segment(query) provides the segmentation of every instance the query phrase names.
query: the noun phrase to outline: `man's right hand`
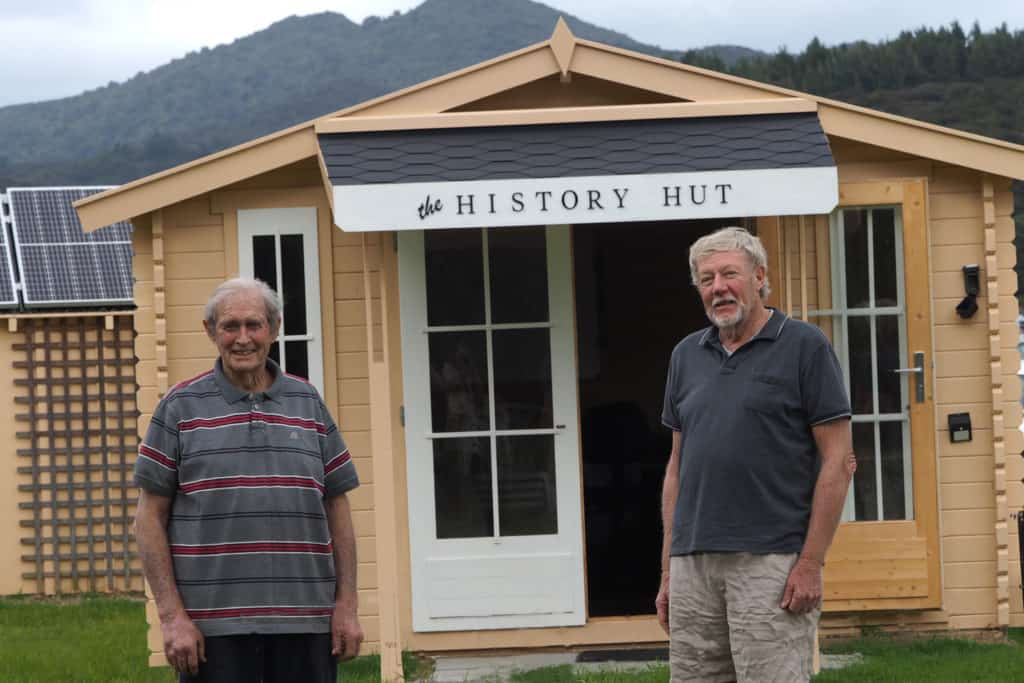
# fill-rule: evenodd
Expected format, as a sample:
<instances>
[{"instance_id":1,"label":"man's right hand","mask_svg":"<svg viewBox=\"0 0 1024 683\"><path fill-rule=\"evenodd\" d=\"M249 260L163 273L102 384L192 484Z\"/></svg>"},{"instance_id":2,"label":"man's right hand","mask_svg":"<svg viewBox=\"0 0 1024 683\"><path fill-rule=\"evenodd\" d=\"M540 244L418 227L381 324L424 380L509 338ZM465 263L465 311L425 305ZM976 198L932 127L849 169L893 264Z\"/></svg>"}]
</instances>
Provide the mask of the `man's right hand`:
<instances>
[{"instance_id":1,"label":"man's right hand","mask_svg":"<svg viewBox=\"0 0 1024 683\"><path fill-rule=\"evenodd\" d=\"M164 641L165 654L169 663L177 672L194 675L198 673L199 665L206 662L203 635L186 614L179 614L167 620L162 620L161 625Z\"/></svg>"},{"instance_id":2,"label":"man's right hand","mask_svg":"<svg viewBox=\"0 0 1024 683\"><path fill-rule=\"evenodd\" d=\"M661 585L655 601L658 620L666 634L670 633L668 617L669 611L669 583L668 578L666 575L661 582Z\"/></svg>"}]
</instances>

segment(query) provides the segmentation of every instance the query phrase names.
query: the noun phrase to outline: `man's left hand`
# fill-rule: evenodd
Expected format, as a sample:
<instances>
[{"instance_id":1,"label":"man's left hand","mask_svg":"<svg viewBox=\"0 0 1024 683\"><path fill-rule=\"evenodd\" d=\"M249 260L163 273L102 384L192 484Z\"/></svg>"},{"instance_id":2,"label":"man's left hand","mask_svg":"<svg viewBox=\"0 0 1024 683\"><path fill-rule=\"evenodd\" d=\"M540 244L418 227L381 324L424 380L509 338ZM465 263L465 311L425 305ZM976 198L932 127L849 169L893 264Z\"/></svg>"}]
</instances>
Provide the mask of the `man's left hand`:
<instances>
[{"instance_id":1,"label":"man's left hand","mask_svg":"<svg viewBox=\"0 0 1024 683\"><path fill-rule=\"evenodd\" d=\"M790 572L786 583L781 604L781 608L795 614L804 614L819 606L821 602L823 591L821 564L814 560L799 557Z\"/></svg>"},{"instance_id":2,"label":"man's left hand","mask_svg":"<svg viewBox=\"0 0 1024 683\"><path fill-rule=\"evenodd\" d=\"M364 639L364 632L359 622L356 609L339 603L335 607L331 620L332 649L331 654L338 657L343 661L355 658L359 653L361 645Z\"/></svg>"}]
</instances>

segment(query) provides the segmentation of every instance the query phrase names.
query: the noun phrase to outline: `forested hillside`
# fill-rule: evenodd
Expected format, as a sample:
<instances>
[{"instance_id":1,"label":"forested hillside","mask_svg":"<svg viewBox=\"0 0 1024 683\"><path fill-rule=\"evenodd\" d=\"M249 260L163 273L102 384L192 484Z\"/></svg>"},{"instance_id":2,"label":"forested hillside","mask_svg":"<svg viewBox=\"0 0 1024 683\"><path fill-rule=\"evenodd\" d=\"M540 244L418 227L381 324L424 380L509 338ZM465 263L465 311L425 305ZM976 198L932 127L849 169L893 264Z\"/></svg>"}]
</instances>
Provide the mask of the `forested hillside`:
<instances>
[{"instance_id":1,"label":"forested hillside","mask_svg":"<svg viewBox=\"0 0 1024 683\"><path fill-rule=\"evenodd\" d=\"M698 49L683 54L684 62L927 121L1024 144L1024 30L1011 31L1005 24L992 32L984 32L975 24L968 34L956 22L948 27L902 32L896 39L879 43L856 42L827 48L815 39L799 55L782 51L770 56L739 60L731 65Z\"/></svg>"},{"instance_id":2,"label":"forested hillside","mask_svg":"<svg viewBox=\"0 0 1024 683\"><path fill-rule=\"evenodd\" d=\"M148 73L76 96L59 100L0 108L0 185L97 184L120 183L253 138L547 39L562 12L530 0L427 0L413 10L385 18L371 17L359 25L334 12L284 19L266 29L232 43L186 55ZM573 32L578 36L672 59L680 54L635 41L624 35L564 15Z\"/></svg>"}]
</instances>

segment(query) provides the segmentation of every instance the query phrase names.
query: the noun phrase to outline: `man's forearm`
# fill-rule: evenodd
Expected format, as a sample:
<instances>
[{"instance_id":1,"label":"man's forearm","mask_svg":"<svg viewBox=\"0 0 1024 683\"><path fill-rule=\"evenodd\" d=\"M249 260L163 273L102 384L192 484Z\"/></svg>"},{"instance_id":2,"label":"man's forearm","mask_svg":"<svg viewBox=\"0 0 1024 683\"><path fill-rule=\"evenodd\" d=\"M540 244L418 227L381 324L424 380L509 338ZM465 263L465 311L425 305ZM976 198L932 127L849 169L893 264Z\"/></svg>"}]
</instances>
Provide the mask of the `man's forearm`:
<instances>
[{"instance_id":1,"label":"man's forearm","mask_svg":"<svg viewBox=\"0 0 1024 683\"><path fill-rule=\"evenodd\" d=\"M663 484L662 497L662 513L663 533L661 559L662 574L667 575L669 570L669 563L672 529L672 522L678 490L678 474L667 469Z\"/></svg>"},{"instance_id":2,"label":"man's forearm","mask_svg":"<svg viewBox=\"0 0 1024 683\"><path fill-rule=\"evenodd\" d=\"M815 428L815 436L823 461L815 487L807 535L800 558L816 561L822 565L839 523L847 493L856 463L849 434L850 426L848 420L841 423Z\"/></svg>"},{"instance_id":3,"label":"man's forearm","mask_svg":"<svg viewBox=\"0 0 1024 683\"><path fill-rule=\"evenodd\" d=\"M182 600L176 585L166 529L165 522L158 513L149 509L144 503L135 520L135 532L144 574L154 598L161 621L165 621L185 613Z\"/></svg>"},{"instance_id":4,"label":"man's forearm","mask_svg":"<svg viewBox=\"0 0 1024 683\"><path fill-rule=\"evenodd\" d=\"M336 601L354 610L358 608L357 577L357 562L356 541L349 503L345 494L328 499L327 503L329 523L334 549L334 557L336 576Z\"/></svg>"},{"instance_id":5,"label":"man's forearm","mask_svg":"<svg viewBox=\"0 0 1024 683\"><path fill-rule=\"evenodd\" d=\"M663 528L661 563L662 575L663 579L669 576L670 558L670 552L674 514L679 490L679 464L681 444L681 435L677 432L673 432L672 449L665 473L662 490L661 503L661 513Z\"/></svg>"}]
</instances>

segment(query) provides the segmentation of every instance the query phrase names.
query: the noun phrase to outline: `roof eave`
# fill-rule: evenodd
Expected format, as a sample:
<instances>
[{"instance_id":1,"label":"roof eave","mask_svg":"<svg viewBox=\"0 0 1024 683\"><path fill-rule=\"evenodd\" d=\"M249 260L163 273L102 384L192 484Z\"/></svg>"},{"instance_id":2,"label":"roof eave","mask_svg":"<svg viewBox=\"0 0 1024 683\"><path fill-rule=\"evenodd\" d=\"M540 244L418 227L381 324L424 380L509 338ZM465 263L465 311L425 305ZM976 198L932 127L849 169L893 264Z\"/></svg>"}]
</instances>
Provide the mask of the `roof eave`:
<instances>
[{"instance_id":1,"label":"roof eave","mask_svg":"<svg viewBox=\"0 0 1024 683\"><path fill-rule=\"evenodd\" d=\"M573 37L560 25L551 39L344 109L264 137L143 178L75 203L84 229L90 231L117 221L129 219L308 157L319 156L315 129L328 127L324 122L348 118L433 116L487 96L550 75L573 72L619 82L635 79L637 65L689 74L701 88L715 90L719 100L794 98L817 103L825 133L1008 178L1024 178L1024 146L923 122L598 43ZM671 89L646 82L639 86L687 100L678 82ZM720 84L732 86L722 96Z\"/></svg>"},{"instance_id":2,"label":"roof eave","mask_svg":"<svg viewBox=\"0 0 1024 683\"><path fill-rule=\"evenodd\" d=\"M246 179L319 154L315 131L311 122L228 149L89 197L74 203L84 230L88 232L122 220L128 220L155 210Z\"/></svg>"},{"instance_id":3,"label":"roof eave","mask_svg":"<svg viewBox=\"0 0 1024 683\"><path fill-rule=\"evenodd\" d=\"M1024 145L943 126L831 99L746 79L586 40L577 39L577 44L600 52L629 57L637 61L674 68L698 76L710 78L746 89L756 89L767 95L810 100L818 104L823 128L828 134L888 148L921 157L1010 178L1024 179ZM942 136L943 144L937 144L938 136Z\"/></svg>"}]
</instances>

